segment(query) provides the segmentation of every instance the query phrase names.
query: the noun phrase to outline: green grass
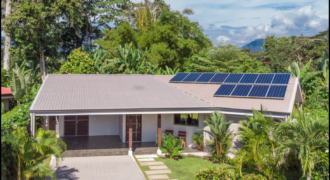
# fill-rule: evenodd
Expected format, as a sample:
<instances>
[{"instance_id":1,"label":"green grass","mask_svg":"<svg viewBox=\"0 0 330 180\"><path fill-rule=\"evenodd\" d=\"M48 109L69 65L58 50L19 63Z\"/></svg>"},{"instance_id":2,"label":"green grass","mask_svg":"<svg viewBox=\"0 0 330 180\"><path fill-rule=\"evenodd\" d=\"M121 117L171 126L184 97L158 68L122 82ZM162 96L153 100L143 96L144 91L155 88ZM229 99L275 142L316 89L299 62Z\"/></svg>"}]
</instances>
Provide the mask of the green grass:
<instances>
[{"instance_id":1,"label":"green grass","mask_svg":"<svg viewBox=\"0 0 330 180\"><path fill-rule=\"evenodd\" d=\"M140 169L144 175L145 178L148 179L147 175L145 174L145 170L146 171L150 170L148 166L140 166L140 164L138 160L137 160L135 156L133 156Z\"/></svg>"},{"instance_id":2,"label":"green grass","mask_svg":"<svg viewBox=\"0 0 330 180\"><path fill-rule=\"evenodd\" d=\"M172 173L167 175L172 179L187 180L195 179L195 176L196 172L200 170L200 169L212 167L214 166L222 168L226 168L232 173L234 173L235 169L235 167L227 164L217 164L213 163L209 160L196 157L184 157L181 159L175 160L171 160L163 158L155 158L156 161L163 161L166 166L172 171Z\"/></svg>"}]
</instances>

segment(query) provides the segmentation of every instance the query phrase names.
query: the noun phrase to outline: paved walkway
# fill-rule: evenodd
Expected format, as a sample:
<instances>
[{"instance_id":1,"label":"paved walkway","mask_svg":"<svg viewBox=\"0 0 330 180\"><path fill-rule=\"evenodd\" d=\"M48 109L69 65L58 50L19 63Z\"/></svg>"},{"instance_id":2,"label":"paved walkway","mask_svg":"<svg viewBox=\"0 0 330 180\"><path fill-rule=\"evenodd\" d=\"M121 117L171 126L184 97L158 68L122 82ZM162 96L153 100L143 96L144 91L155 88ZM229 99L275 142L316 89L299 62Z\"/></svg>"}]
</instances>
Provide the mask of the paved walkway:
<instances>
[{"instance_id":1,"label":"paved walkway","mask_svg":"<svg viewBox=\"0 0 330 180\"><path fill-rule=\"evenodd\" d=\"M110 179L119 180L144 180L142 173L138 166L132 157L127 155L125 156L105 156L83 157L69 157L65 158L61 163L60 161L56 170L56 174L57 180L106 180Z\"/></svg>"},{"instance_id":2,"label":"paved walkway","mask_svg":"<svg viewBox=\"0 0 330 180\"><path fill-rule=\"evenodd\" d=\"M149 180L155 180L166 179L170 179L168 175L166 174L172 173L170 169L161 161L155 161L154 157L155 158L159 157L156 155L137 155L135 156L141 166L148 166L150 170L145 171L146 176L147 175Z\"/></svg>"}]
</instances>

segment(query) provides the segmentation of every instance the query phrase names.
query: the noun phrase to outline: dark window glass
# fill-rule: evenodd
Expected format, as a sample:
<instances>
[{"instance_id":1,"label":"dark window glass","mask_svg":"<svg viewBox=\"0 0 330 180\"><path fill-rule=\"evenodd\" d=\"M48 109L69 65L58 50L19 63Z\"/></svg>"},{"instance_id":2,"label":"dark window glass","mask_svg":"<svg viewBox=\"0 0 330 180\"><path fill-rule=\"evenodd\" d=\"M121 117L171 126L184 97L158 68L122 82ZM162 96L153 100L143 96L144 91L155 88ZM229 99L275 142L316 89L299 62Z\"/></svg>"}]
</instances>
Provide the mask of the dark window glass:
<instances>
[{"instance_id":1,"label":"dark window glass","mask_svg":"<svg viewBox=\"0 0 330 180\"><path fill-rule=\"evenodd\" d=\"M76 118L76 116L65 116L64 119L67 120L75 120Z\"/></svg>"},{"instance_id":2,"label":"dark window glass","mask_svg":"<svg viewBox=\"0 0 330 180\"><path fill-rule=\"evenodd\" d=\"M180 125L197 126L198 126L198 114L175 114L174 117L174 124Z\"/></svg>"},{"instance_id":3,"label":"dark window glass","mask_svg":"<svg viewBox=\"0 0 330 180\"><path fill-rule=\"evenodd\" d=\"M89 116L77 116L77 119L80 120L88 120L89 118Z\"/></svg>"}]
</instances>

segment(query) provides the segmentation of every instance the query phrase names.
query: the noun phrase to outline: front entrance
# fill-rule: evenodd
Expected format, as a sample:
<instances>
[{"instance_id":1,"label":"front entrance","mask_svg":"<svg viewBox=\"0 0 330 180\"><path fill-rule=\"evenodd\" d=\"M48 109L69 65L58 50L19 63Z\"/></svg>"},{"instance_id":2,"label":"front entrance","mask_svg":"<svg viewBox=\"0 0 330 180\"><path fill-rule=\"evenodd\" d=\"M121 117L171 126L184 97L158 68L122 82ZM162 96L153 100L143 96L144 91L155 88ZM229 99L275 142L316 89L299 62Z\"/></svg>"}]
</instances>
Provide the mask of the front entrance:
<instances>
[{"instance_id":1,"label":"front entrance","mask_svg":"<svg viewBox=\"0 0 330 180\"><path fill-rule=\"evenodd\" d=\"M89 124L88 119L89 121L89 116L65 116L64 119L64 135L67 136L88 136L89 132Z\"/></svg>"},{"instance_id":2,"label":"front entrance","mask_svg":"<svg viewBox=\"0 0 330 180\"><path fill-rule=\"evenodd\" d=\"M126 141L129 141L129 124L130 118L132 121L132 141L141 141L141 137L142 123L142 115L126 115Z\"/></svg>"}]
</instances>

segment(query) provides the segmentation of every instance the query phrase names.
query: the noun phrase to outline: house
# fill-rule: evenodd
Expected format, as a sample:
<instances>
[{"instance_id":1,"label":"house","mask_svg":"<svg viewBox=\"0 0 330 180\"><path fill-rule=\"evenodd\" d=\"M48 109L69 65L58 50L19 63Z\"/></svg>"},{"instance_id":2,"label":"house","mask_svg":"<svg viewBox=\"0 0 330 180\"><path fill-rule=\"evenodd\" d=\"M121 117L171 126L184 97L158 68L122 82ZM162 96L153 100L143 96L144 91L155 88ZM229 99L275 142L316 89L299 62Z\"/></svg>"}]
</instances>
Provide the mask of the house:
<instances>
[{"instance_id":1,"label":"house","mask_svg":"<svg viewBox=\"0 0 330 180\"><path fill-rule=\"evenodd\" d=\"M4 112L5 114L8 110L9 112L9 100L15 97L13 95L10 88L1 87L1 103L5 104L4 105Z\"/></svg>"},{"instance_id":2,"label":"house","mask_svg":"<svg viewBox=\"0 0 330 180\"><path fill-rule=\"evenodd\" d=\"M252 116L252 108L260 110L262 104L263 108L267 109L268 115L276 119L287 119L291 113L295 102L302 102L302 95L298 78L289 75L282 89L278 89L266 90L265 93L282 93L282 97L263 97L259 95L246 97L229 95L222 96L219 87L236 86L235 81L227 83L220 80L223 74L199 73L180 73L175 76L171 75L121 75L87 74L72 75L68 74L49 74L42 85L30 109L31 119L31 136L35 135L35 116L41 116L48 117L45 123L49 129L54 130L58 136L63 138L68 137L74 138L84 136L89 137L103 144L112 143L101 140L105 136L116 136L128 149L128 154L132 154L133 142L155 142L157 137L159 142L160 134L164 134L165 130L173 130L174 136L178 136L178 131L185 131L187 136L185 140L187 147L193 147L192 134L201 129L208 128L203 122L209 114L216 110L226 115L227 120L235 121L230 128L236 132L239 120L245 119L245 115ZM244 92L245 87L256 87L258 81L263 82L267 76L271 76L270 80L275 79L274 74L228 74L227 81L229 76L239 76L242 83L245 75L246 83L241 84L243 88L240 92ZM211 83L208 79L216 77L219 82ZM182 76L187 76L186 81L182 81ZM258 79L252 83L251 78ZM245 92L252 93L253 89ZM205 140L210 139L205 135ZM157 153L161 153L158 148ZM201 81L197 81L199 77Z\"/></svg>"}]
</instances>

